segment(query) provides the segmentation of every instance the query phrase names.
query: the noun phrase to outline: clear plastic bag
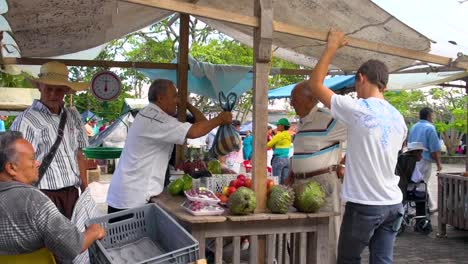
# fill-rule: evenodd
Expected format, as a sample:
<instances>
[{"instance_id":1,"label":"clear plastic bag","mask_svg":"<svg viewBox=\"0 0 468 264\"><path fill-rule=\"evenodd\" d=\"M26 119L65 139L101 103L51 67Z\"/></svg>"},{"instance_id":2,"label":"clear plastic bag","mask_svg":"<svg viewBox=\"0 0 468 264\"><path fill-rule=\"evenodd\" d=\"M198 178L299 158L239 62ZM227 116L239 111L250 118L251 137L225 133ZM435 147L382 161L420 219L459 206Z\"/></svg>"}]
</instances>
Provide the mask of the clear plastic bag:
<instances>
[{"instance_id":1,"label":"clear plastic bag","mask_svg":"<svg viewBox=\"0 0 468 264\"><path fill-rule=\"evenodd\" d=\"M223 156L231 152L235 151L239 151L241 146L242 142L240 135L236 129L231 125L223 125L219 127L219 128L215 136L212 148L211 147L210 152L216 157ZM231 112L235 105L237 100L237 95L233 93L229 93L226 97L222 91L219 95L219 99L220 105L223 111L227 111Z\"/></svg>"}]
</instances>

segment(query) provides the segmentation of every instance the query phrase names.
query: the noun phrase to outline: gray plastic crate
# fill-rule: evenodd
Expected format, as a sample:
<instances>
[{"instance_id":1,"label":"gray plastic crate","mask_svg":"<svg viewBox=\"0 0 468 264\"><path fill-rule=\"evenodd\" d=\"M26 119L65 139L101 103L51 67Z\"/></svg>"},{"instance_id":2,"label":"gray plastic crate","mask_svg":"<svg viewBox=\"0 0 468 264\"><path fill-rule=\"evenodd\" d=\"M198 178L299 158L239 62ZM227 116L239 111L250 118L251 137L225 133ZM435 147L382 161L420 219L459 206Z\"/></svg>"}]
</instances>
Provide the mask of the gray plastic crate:
<instances>
[{"instance_id":1,"label":"gray plastic crate","mask_svg":"<svg viewBox=\"0 0 468 264\"><path fill-rule=\"evenodd\" d=\"M102 217L92 219L88 221L87 225L95 223L102 225L106 231L106 235L104 239L95 242L89 249L91 263L96 263L100 264L109 263L171 263L184 264L197 261L199 248L198 243L192 236L161 208L155 204L149 204L141 207L110 214ZM111 256L122 249L129 250L140 250L138 260L119 261ZM150 249L154 246L154 250Z\"/></svg>"}]
</instances>

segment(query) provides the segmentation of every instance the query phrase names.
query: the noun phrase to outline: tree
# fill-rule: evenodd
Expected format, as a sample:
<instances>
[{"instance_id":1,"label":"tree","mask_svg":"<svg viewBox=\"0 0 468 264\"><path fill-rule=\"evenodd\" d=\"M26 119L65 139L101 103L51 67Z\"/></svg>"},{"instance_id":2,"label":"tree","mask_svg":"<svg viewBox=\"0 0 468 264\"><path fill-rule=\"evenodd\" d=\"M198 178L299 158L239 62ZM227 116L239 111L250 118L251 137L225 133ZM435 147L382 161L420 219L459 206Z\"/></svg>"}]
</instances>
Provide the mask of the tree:
<instances>
[{"instance_id":1,"label":"tree","mask_svg":"<svg viewBox=\"0 0 468 264\"><path fill-rule=\"evenodd\" d=\"M429 90L397 91L390 91L385 93L385 98L402 113L407 123L409 128L419 120L419 110L427 106L433 109L436 117L434 122L435 127L446 147L448 155L454 155L459 142L467 132L467 110L464 106L468 99L461 90L446 88L433 88Z\"/></svg>"}]
</instances>

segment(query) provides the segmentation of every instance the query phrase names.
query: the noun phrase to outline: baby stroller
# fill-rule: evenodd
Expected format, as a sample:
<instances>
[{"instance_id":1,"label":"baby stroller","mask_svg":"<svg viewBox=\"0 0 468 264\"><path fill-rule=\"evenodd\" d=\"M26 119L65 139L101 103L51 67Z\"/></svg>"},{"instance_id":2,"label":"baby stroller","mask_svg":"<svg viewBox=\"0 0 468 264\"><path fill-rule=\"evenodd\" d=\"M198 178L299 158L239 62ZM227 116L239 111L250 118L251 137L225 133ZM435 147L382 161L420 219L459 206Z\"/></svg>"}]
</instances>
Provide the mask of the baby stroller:
<instances>
[{"instance_id":1,"label":"baby stroller","mask_svg":"<svg viewBox=\"0 0 468 264\"><path fill-rule=\"evenodd\" d=\"M416 162L422 158L420 156L423 149L419 148L416 149L410 148L411 142L408 146L408 150L399 155L395 173L400 176L399 186L403 195L403 200L404 214L402 223L397 235L399 235L403 233L407 227L413 226L415 231L426 235L432 232L432 227L429 214L428 193L427 183L422 181L422 175L416 167Z\"/></svg>"}]
</instances>

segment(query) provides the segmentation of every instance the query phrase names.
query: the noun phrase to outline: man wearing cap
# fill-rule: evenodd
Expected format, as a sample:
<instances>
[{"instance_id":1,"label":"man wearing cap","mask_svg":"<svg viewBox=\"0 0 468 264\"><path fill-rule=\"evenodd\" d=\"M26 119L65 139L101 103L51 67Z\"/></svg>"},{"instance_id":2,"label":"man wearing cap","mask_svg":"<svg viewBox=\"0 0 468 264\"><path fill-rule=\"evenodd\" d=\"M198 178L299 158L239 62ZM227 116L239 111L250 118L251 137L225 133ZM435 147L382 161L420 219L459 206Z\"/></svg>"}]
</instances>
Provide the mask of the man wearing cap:
<instances>
[{"instance_id":1,"label":"man wearing cap","mask_svg":"<svg viewBox=\"0 0 468 264\"><path fill-rule=\"evenodd\" d=\"M88 142L78 111L74 108L64 107L64 95L87 89L90 84L86 83L70 82L68 78L68 70L65 64L57 62L48 62L41 66L39 77L30 80L40 92L40 99L34 101L32 105L17 117L11 126L11 130L22 132L26 140L32 144L36 152L36 159L41 162L43 176L39 175L39 181L36 186L49 197L63 215L70 219L76 202L78 198L78 186L83 191L87 187L86 168L86 161L82 153L82 149L87 146ZM61 121L64 125L63 135L60 139L59 128ZM57 142L58 146L53 154L49 154ZM49 163L48 167L43 164Z\"/></svg>"},{"instance_id":2,"label":"man wearing cap","mask_svg":"<svg viewBox=\"0 0 468 264\"><path fill-rule=\"evenodd\" d=\"M291 96L291 103L300 119L294 139L294 154L291 159L290 172L285 184L296 186L312 181L318 182L322 187L326 194L326 203L320 209L320 211L331 212L331 211L339 213L340 215L334 217L330 226L330 232L332 239L330 239L330 250L335 256L336 248L336 244L339 234L339 228L341 221L341 205L339 194L341 187L337 176L342 177L344 165L340 164L342 157L342 143L346 140L347 134L346 127L332 116L329 110L317 106L318 100L313 96L308 87L306 80L296 85L292 91Z\"/></svg>"},{"instance_id":3,"label":"man wearing cap","mask_svg":"<svg viewBox=\"0 0 468 264\"><path fill-rule=\"evenodd\" d=\"M272 166L272 172L273 176L279 176L279 181L282 185L287 178L289 171L289 153L291 145L291 136L288 131L290 127L289 121L285 118L281 118L276 122L277 128L277 133L267 144L267 148L273 148L273 157L271 162Z\"/></svg>"}]
</instances>

